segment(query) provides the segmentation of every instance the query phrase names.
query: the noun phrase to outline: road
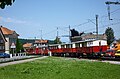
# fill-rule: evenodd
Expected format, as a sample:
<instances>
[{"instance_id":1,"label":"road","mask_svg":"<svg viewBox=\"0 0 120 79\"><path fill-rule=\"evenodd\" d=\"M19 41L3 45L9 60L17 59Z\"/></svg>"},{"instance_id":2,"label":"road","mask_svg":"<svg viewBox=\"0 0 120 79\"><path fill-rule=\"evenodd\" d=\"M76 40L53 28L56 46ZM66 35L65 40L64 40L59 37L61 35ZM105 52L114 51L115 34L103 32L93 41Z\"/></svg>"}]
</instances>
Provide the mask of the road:
<instances>
[{"instance_id":1,"label":"road","mask_svg":"<svg viewBox=\"0 0 120 79\"><path fill-rule=\"evenodd\" d=\"M1 67L7 66L10 65L23 63L33 61L39 59L43 59L48 57L49 56L44 56L42 57L41 57L29 59L22 60L10 62L5 63L1 63L0 66Z\"/></svg>"}]
</instances>

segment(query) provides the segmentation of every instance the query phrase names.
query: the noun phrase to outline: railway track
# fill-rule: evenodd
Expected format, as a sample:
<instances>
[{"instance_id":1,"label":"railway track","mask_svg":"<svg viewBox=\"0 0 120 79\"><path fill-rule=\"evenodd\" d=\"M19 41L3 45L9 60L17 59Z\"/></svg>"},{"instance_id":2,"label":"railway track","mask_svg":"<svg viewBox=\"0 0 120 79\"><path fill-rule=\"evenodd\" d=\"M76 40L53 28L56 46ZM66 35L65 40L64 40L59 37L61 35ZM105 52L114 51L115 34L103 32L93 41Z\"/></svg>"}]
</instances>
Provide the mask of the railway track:
<instances>
[{"instance_id":1,"label":"railway track","mask_svg":"<svg viewBox=\"0 0 120 79\"><path fill-rule=\"evenodd\" d=\"M102 60L107 60L116 61L120 61L120 58L110 57L101 57Z\"/></svg>"},{"instance_id":2,"label":"railway track","mask_svg":"<svg viewBox=\"0 0 120 79\"><path fill-rule=\"evenodd\" d=\"M105 57L100 59L96 58L78 58L80 59L76 58L64 57L69 60L70 59L74 59L80 61L85 61L96 62L100 62L107 63L120 65L120 59L118 57L117 59L113 58L107 58L109 57L105 58Z\"/></svg>"}]
</instances>

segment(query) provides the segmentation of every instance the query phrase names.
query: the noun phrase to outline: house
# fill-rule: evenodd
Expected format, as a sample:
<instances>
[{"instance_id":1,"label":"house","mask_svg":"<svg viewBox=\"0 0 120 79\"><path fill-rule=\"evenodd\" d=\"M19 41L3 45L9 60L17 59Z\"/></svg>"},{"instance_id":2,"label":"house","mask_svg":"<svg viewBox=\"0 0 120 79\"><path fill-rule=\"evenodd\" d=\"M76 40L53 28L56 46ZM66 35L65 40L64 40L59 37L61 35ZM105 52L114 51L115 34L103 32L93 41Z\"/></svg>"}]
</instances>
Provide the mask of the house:
<instances>
[{"instance_id":1,"label":"house","mask_svg":"<svg viewBox=\"0 0 120 79\"><path fill-rule=\"evenodd\" d=\"M34 53L39 54L42 52L42 51L48 47L48 40L42 40L44 39L41 40L37 39L36 38L34 43L30 42L32 43L27 43L23 44L23 47L26 52L30 54L36 54ZM28 42L29 42L29 41L28 40Z\"/></svg>"},{"instance_id":2,"label":"house","mask_svg":"<svg viewBox=\"0 0 120 79\"><path fill-rule=\"evenodd\" d=\"M35 40L35 43L33 45L37 47L46 47L48 44L48 40Z\"/></svg>"},{"instance_id":3,"label":"house","mask_svg":"<svg viewBox=\"0 0 120 79\"><path fill-rule=\"evenodd\" d=\"M32 43L25 43L27 44L23 44L24 51L27 51L25 52L30 51L30 48L34 47L32 45Z\"/></svg>"},{"instance_id":4,"label":"house","mask_svg":"<svg viewBox=\"0 0 120 79\"><path fill-rule=\"evenodd\" d=\"M5 52L9 54L11 50L12 52L12 49L15 49L16 47L16 40L17 40L19 35L14 31L2 26L0 28L1 29L4 36L6 40L5 45ZM14 52L15 51L13 51L13 52Z\"/></svg>"},{"instance_id":5,"label":"house","mask_svg":"<svg viewBox=\"0 0 120 79\"><path fill-rule=\"evenodd\" d=\"M97 39L97 35L95 34L90 33L86 33L84 34L80 35L82 36L77 36L71 37L71 40L70 38L71 42L81 41L92 40L98 39L103 40L107 40L107 36L104 34L99 34Z\"/></svg>"},{"instance_id":6,"label":"house","mask_svg":"<svg viewBox=\"0 0 120 79\"><path fill-rule=\"evenodd\" d=\"M5 44L7 41L5 38L5 37L0 27L0 53L6 52L5 51Z\"/></svg>"}]
</instances>

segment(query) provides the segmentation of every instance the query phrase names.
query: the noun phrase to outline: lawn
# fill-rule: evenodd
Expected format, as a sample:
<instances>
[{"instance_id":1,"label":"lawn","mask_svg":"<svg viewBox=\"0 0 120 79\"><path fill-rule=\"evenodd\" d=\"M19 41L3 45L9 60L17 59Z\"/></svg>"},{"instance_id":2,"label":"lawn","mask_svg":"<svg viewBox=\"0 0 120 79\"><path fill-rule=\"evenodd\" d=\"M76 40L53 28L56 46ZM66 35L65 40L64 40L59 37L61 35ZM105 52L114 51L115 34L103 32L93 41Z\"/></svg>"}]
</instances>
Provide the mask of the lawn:
<instances>
[{"instance_id":1,"label":"lawn","mask_svg":"<svg viewBox=\"0 0 120 79\"><path fill-rule=\"evenodd\" d=\"M82 61L78 59L71 59L52 57L48 57L48 58L37 60L34 61L21 64L12 65L4 67L0 67L0 79L120 79L120 65L115 65L107 63L97 62L86 61Z\"/></svg>"}]
</instances>

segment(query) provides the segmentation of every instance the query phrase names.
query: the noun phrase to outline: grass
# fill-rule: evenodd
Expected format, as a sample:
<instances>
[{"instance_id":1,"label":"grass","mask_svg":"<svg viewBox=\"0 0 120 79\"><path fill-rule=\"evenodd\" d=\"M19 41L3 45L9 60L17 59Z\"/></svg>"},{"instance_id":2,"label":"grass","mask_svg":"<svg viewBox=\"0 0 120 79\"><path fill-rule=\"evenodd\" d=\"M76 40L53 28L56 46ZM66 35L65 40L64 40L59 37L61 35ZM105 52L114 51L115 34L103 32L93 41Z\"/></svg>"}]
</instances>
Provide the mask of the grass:
<instances>
[{"instance_id":1,"label":"grass","mask_svg":"<svg viewBox=\"0 0 120 79\"><path fill-rule=\"evenodd\" d=\"M120 65L115 65L107 63L96 62L86 61L81 61L78 59L71 59L61 58L53 57L49 57L44 59L34 61L21 64L7 66L5 67L0 67L0 79L120 79Z\"/></svg>"}]
</instances>

